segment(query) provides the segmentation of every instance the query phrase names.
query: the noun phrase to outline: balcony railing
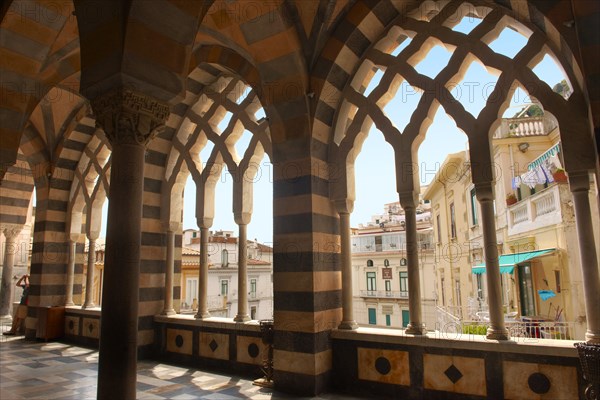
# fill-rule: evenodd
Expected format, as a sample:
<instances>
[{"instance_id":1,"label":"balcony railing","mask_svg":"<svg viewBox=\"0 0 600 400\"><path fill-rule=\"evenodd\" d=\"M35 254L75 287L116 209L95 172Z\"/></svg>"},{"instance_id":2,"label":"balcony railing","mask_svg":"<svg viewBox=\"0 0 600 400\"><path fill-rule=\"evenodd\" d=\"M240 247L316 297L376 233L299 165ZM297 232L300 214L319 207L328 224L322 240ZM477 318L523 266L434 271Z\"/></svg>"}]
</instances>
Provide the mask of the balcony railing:
<instances>
[{"instance_id":1,"label":"balcony railing","mask_svg":"<svg viewBox=\"0 0 600 400\"><path fill-rule=\"evenodd\" d=\"M360 290L360 297L377 298L386 298L407 299L408 297L408 291L378 291Z\"/></svg>"},{"instance_id":2,"label":"balcony railing","mask_svg":"<svg viewBox=\"0 0 600 400\"><path fill-rule=\"evenodd\" d=\"M506 118L502 119L501 125L495 133L494 138L499 139L499 138L533 136L546 135L556 128L556 123L551 119L545 116L536 116L538 117L516 118Z\"/></svg>"},{"instance_id":3,"label":"balcony railing","mask_svg":"<svg viewBox=\"0 0 600 400\"><path fill-rule=\"evenodd\" d=\"M551 225L561 223L563 218L561 198L568 199L568 190L565 185L555 184L513 205L509 206L507 215L508 221L508 234L513 235Z\"/></svg>"}]
</instances>

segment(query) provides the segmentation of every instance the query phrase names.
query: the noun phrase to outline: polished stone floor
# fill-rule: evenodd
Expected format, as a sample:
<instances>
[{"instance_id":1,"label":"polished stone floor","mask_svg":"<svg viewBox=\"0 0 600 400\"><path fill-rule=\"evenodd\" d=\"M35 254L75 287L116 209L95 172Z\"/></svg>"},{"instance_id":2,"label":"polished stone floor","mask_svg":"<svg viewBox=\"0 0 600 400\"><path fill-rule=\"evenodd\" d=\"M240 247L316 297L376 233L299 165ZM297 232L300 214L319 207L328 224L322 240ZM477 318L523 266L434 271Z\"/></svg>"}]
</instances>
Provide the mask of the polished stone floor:
<instances>
[{"instance_id":1,"label":"polished stone floor","mask_svg":"<svg viewBox=\"0 0 600 400\"><path fill-rule=\"evenodd\" d=\"M34 399L63 399L84 400L96 398L98 351L57 342L44 343L24 340L23 336L0 336L0 399L5 400ZM138 372L137 387L138 399L175 399L179 400L198 399L230 400L239 399L267 400L272 399L289 399L294 397L252 385L252 381L245 378L160 363L146 360L138 363ZM356 398L325 394L313 399L356 399Z\"/></svg>"}]
</instances>

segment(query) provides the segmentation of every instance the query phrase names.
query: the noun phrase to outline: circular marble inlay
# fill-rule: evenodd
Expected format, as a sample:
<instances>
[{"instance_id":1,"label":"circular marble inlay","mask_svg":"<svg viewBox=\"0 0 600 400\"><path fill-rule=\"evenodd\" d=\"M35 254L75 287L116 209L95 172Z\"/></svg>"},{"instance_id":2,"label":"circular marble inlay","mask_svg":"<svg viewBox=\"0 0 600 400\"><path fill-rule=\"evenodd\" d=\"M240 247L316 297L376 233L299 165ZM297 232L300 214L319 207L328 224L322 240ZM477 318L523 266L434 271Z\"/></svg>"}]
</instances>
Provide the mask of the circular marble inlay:
<instances>
[{"instance_id":1,"label":"circular marble inlay","mask_svg":"<svg viewBox=\"0 0 600 400\"><path fill-rule=\"evenodd\" d=\"M543 394L547 393L550 389L551 385L550 381L546 375L542 373L534 373L529 376L528 381L529 388L536 394Z\"/></svg>"},{"instance_id":2,"label":"circular marble inlay","mask_svg":"<svg viewBox=\"0 0 600 400\"><path fill-rule=\"evenodd\" d=\"M253 343L251 343L248 347L248 353L250 357L254 358L258 356L259 354L259 348L257 344Z\"/></svg>"},{"instance_id":3,"label":"circular marble inlay","mask_svg":"<svg viewBox=\"0 0 600 400\"><path fill-rule=\"evenodd\" d=\"M375 368L380 374L385 375L389 373L391 369L391 365L388 359L384 357L380 357L376 359L375 364Z\"/></svg>"},{"instance_id":4,"label":"circular marble inlay","mask_svg":"<svg viewBox=\"0 0 600 400\"><path fill-rule=\"evenodd\" d=\"M69 331L70 330L72 331L74 328L74 321L72 320L70 320L68 324Z\"/></svg>"},{"instance_id":5,"label":"circular marble inlay","mask_svg":"<svg viewBox=\"0 0 600 400\"><path fill-rule=\"evenodd\" d=\"M177 335L175 339L175 343L177 347L182 347L184 340L182 336L181 335Z\"/></svg>"}]
</instances>

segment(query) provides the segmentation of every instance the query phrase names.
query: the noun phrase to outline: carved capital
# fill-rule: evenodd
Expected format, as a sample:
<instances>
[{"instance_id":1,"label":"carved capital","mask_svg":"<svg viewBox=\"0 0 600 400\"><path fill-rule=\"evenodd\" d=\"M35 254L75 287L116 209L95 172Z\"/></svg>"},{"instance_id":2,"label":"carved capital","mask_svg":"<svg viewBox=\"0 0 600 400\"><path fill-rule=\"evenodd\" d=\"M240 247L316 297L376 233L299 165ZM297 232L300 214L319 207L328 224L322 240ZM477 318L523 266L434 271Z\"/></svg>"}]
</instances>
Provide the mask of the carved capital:
<instances>
[{"instance_id":1,"label":"carved capital","mask_svg":"<svg viewBox=\"0 0 600 400\"><path fill-rule=\"evenodd\" d=\"M7 241L15 240L21 232L23 228L23 225L6 224L2 224L0 227L0 233L1 231L4 235Z\"/></svg>"},{"instance_id":2,"label":"carved capital","mask_svg":"<svg viewBox=\"0 0 600 400\"><path fill-rule=\"evenodd\" d=\"M119 144L146 144L152 139L159 129L163 127L170 113L168 104L138 92L126 88L120 87L97 97L90 101L93 110L96 118L96 125L104 130L107 138L112 145Z\"/></svg>"}]
</instances>

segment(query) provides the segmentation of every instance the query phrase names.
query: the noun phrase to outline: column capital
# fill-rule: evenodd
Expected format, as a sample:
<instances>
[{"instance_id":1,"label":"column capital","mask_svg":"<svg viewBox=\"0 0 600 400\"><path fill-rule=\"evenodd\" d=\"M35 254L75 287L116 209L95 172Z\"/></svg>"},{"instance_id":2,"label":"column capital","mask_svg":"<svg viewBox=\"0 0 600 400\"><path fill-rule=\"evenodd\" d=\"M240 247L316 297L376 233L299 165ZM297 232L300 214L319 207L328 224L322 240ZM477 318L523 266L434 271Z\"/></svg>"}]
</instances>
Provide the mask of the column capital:
<instances>
[{"instance_id":1,"label":"column capital","mask_svg":"<svg viewBox=\"0 0 600 400\"><path fill-rule=\"evenodd\" d=\"M242 212L238 213L234 213L234 222L238 225L247 225L251 222L251 218L252 214L250 213L245 212Z\"/></svg>"},{"instance_id":2,"label":"column capital","mask_svg":"<svg viewBox=\"0 0 600 400\"><path fill-rule=\"evenodd\" d=\"M582 171L578 171L568 172L569 191L573 192L588 192L590 189L590 179L589 172L586 170Z\"/></svg>"},{"instance_id":3,"label":"column capital","mask_svg":"<svg viewBox=\"0 0 600 400\"><path fill-rule=\"evenodd\" d=\"M168 222L163 222L163 229L168 232L173 232L175 233L181 230L182 229L182 225L180 222L176 222L170 221Z\"/></svg>"},{"instance_id":4,"label":"column capital","mask_svg":"<svg viewBox=\"0 0 600 400\"><path fill-rule=\"evenodd\" d=\"M339 214L349 214L353 212L354 204L354 200L348 199L341 199L337 200L333 200L334 205L336 210Z\"/></svg>"},{"instance_id":5,"label":"column capital","mask_svg":"<svg viewBox=\"0 0 600 400\"><path fill-rule=\"evenodd\" d=\"M203 218L197 217L197 223L198 227L202 229L203 228L208 229L212 227L214 218Z\"/></svg>"},{"instance_id":6,"label":"column capital","mask_svg":"<svg viewBox=\"0 0 600 400\"><path fill-rule=\"evenodd\" d=\"M495 198L494 184L491 180L487 182L480 182L474 184L475 188L476 196L479 201L493 201Z\"/></svg>"},{"instance_id":7,"label":"column capital","mask_svg":"<svg viewBox=\"0 0 600 400\"><path fill-rule=\"evenodd\" d=\"M0 226L0 230L5 236L7 240L11 239L15 239L21 232L23 228L23 225L7 224L3 224L1 225Z\"/></svg>"},{"instance_id":8,"label":"column capital","mask_svg":"<svg viewBox=\"0 0 600 400\"><path fill-rule=\"evenodd\" d=\"M419 203L419 195L417 192L413 191L409 191L405 192L399 192L399 199L401 206L404 210L416 208Z\"/></svg>"},{"instance_id":9,"label":"column capital","mask_svg":"<svg viewBox=\"0 0 600 400\"><path fill-rule=\"evenodd\" d=\"M168 104L152 97L125 87L118 87L99 96L90 101L93 110L96 117L96 125L104 130L107 138L112 145L119 144L147 144L153 137L159 128L163 127L170 113Z\"/></svg>"}]
</instances>

